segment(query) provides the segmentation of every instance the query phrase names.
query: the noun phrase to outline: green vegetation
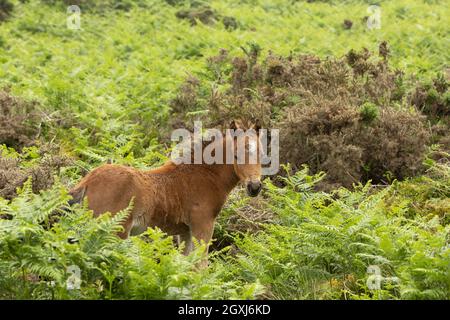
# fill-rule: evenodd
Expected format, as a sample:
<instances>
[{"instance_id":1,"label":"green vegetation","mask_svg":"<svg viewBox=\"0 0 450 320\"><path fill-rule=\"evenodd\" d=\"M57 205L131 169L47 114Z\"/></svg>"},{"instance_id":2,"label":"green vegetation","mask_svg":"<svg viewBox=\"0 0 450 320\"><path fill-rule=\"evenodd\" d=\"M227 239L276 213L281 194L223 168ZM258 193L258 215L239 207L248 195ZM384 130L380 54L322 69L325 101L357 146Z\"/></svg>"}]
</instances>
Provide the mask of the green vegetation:
<instances>
[{"instance_id":1,"label":"green vegetation","mask_svg":"<svg viewBox=\"0 0 450 320\"><path fill-rule=\"evenodd\" d=\"M306 168L285 179L287 186L281 189L269 183L266 194L268 210L273 212L273 223L265 224L257 234L246 233L234 239L238 252L234 258L236 279L257 280L270 289L266 297L280 299L449 299L449 272L450 252L448 247L449 225L449 167L431 167L435 181L423 177L409 182L396 182L380 191L374 192L372 184L360 185L350 192L346 189L340 189L331 194L311 191L312 185L323 177L319 175L308 176ZM380 290L369 290L367 268L372 265L379 267L382 277ZM418 208L406 190L414 190L422 196Z\"/></svg>"},{"instance_id":2,"label":"green vegetation","mask_svg":"<svg viewBox=\"0 0 450 320\"><path fill-rule=\"evenodd\" d=\"M448 7L446 1L380 1L381 29L367 29L368 1L308 1L262 0L220 1L85 0L73 1L81 7L81 30L71 30L66 27L68 1L62 0L0 1L0 299L425 299L450 299L450 152L449 45ZM212 126L221 127L234 117L260 118L265 126L281 128L281 158L287 165L278 176L266 180L261 196L250 200L240 188L234 191L218 219L208 269L197 270L201 247L187 258L161 231L149 229L144 235L123 241L114 235L126 213L96 218L83 206L67 207L67 189L93 168L107 161L147 169L164 163L170 151L169 135L173 128L190 127L197 118ZM68 289L67 282L75 265L81 273L80 289ZM370 281L379 270L381 278L379 290L372 287Z\"/></svg>"}]
</instances>

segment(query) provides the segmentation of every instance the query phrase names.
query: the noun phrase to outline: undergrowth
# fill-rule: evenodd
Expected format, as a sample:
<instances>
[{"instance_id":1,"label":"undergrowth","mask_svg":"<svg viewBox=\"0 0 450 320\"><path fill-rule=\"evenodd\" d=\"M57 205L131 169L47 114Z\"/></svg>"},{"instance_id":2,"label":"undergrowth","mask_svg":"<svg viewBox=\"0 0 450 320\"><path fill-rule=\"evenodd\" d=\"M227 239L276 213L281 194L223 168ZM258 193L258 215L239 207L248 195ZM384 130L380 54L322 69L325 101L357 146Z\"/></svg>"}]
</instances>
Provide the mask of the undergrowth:
<instances>
[{"instance_id":1,"label":"undergrowth","mask_svg":"<svg viewBox=\"0 0 450 320\"><path fill-rule=\"evenodd\" d=\"M273 214L271 223L264 223L258 232L246 227L239 231L231 230L233 235L234 254L231 259L236 278L251 281L259 280L267 289L265 297L275 299L450 299L450 254L449 195L449 165L434 165L429 169L433 179L425 177L403 182L396 182L391 186L377 190L369 183L359 186L353 191L342 188L331 193L313 192L313 185L322 179L323 175L309 176L307 167L285 178L286 187L280 188L268 182L265 194L267 207ZM380 279L379 287L370 286L372 270L379 270ZM250 220L256 216L249 213Z\"/></svg>"}]
</instances>

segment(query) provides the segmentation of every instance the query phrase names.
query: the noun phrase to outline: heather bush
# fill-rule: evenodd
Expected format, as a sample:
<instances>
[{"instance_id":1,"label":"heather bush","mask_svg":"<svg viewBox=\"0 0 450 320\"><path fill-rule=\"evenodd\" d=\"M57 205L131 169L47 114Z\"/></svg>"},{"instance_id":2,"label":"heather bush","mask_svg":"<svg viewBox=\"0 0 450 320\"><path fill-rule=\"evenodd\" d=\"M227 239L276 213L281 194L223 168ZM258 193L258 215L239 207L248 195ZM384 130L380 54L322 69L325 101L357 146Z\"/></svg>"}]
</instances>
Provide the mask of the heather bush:
<instances>
[{"instance_id":1,"label":"heather bush","mask_svg":"<svg viewBox=\"0 0 450 320\"><path fill-rule=\"evenodd\" d=\"M380 111L379 118L369 124L360 115L357 108L349 107L343 107L337 104L332 104L300 109L294 109L282 124L281 146L287 150L282 155L283 162L289 162L298 168L305 163L309 164L314 172L325 171L329 174L325 181L335 186L340 184L348 187L357 182L371 180L376 183L388 182L384 176L388 173L397 178L404 178L419 173L428 141L428 133L425 129L422 116L415 112L398 110L385 108Z\"/></svg>"},{"instance_id":2,"label":"heather bush","mask_svg":"<svg viewBox=\"0 0 450 320\"><path fill-rule=\"evenodd\" d=\"M430 121L432 137L432 142L441 145L441 148L448 153L450 150L450 99L448 75L444 75L443 73L439 73L436 77L431 80L419 83L411 93L409 97L411 104L427 116Z\"/></svg>"},{"instance_id":3,"label":"heather bush","mask_svg":"<svg viewBox=\"0 0 450 320\"><path fill-rule=\"evenodd\" d=\"M14 7L13 3L8 0L0 0L0 23L5 20L10 16L12 12Z\"/></svg>"},{"instance_id":4,"label":"heather bush","mask_svg":"<svg viewBox=\"0 0 450 320\"><path fill-rule=\"evenodd\" d=\"M28 102L21 99L10 94L8 89L0 90L0 144L2 144L19 149L25 146L29 146L33 144L35 139L39 136L42 126L42 122L36 102Z\"/></svg>"},{"instance_id":5,"label":"heather bush","mask_svg":"<svg viewBox=\"0 0 450 320\"><path fill-rule=\"evenodd\" d=\"M19 153L10 148L0 145L0 197L7 199L11 199L17 195L17 190L22 187L25 182L31 177L32 181L31 186L33 192L37 193L41 190L50 188L54 182L54 176L60 174L60 169L64 167L67 171L73 162L69 157L57 153L56 146L48 145L41 146L41 148L33 147L24 148L22 152Z\"/></svg>"},{"instance_id":6,"label":"heather bush","mask_svg":"<svg viewBox=\"0 0 450 320\"><path fill-rule=\"evenodd\" d=\"M433 79L427 82L418 84L411 96L411 103L414 105L425 114L436 120L442 118L448 118L450 115L450 96L448 91L449 87L449 81L444 74L440 73Z\"/></svg>"}]
</instances>

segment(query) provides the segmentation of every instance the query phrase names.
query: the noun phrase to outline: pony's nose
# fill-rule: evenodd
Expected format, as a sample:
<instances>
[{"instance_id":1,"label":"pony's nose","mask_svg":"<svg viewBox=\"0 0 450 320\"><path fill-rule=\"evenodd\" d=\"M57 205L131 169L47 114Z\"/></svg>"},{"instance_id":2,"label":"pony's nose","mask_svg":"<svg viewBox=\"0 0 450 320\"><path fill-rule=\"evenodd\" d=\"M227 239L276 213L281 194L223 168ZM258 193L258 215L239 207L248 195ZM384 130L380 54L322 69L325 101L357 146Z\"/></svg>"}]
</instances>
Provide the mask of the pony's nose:
<instances>
[{"instance_id":1,"label":"pony's nose","mask_svg":"<svg viewBox=\"0 0 450 320\"><path fill-rule=\"evenodd\" d=\"M262 187L262 185L260 181L251 181L247 183L247 191L250 196L254 197L258 195Z\"/></svg>"}]
</instances>

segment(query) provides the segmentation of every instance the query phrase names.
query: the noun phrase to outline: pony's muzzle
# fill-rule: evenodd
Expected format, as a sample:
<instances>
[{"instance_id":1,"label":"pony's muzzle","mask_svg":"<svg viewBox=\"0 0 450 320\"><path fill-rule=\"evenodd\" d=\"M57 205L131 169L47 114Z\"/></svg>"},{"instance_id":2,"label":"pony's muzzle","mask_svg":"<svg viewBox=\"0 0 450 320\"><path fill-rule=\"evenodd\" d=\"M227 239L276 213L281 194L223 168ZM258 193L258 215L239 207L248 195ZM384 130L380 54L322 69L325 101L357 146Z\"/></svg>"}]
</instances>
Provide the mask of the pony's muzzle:
<instances>
[{"instance_id":1,"label":"pony's muzzle","mask_svg":"<svg viewBox=\"0 0 450 320\"><path fill-rule=\"evenodd\" d=\"M257 180L258 181L249 181L247 184L247 191L248 195L254 197L258 195L261 190L262 186L262 185L261 181Z\"/></svg>"}]
</instances>

